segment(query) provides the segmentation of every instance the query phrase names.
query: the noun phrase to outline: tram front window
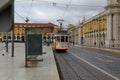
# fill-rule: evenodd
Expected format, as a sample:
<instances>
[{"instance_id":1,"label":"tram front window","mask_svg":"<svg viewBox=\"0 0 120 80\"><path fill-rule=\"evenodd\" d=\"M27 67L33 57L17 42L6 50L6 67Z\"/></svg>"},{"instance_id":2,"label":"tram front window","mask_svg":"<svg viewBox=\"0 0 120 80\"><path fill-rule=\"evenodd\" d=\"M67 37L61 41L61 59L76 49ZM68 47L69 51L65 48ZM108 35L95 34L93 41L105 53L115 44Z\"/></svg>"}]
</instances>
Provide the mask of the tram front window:
<instances>
[{"instance_id":1,"label":"tram front window","mask_svg":"<svg viewBox=\"0 0 120 80\"><path fill-rule=\"evenodd\" d=\"M61 36L61 42L68 42L68 36Z\"/></svg>"},{"instance_id":2,"label":"tram front window","mask_svg":"<svg viewBox=\"0 0 120 80\"><path fill-rule=\"evenodd\" d=\"M57 36L56 39L56 41L60 42L61 41L59 36Z\"/></svg>"},{"instance_id":3,"label":"tram front window","mask_svg":"<svg viewBox=\"0 0 120 80\"><path fill-rule=\"evenodd\" d=\"M59 36L55 37L55 40L59 42L68 42L68 36Z\"/></svg>"},{"instance_id":4,"label":"tram front window","mask_svg":"<svg viewBox=\"0 0 120 80\"><path fill-rule=\"evenodd\" d=\"M65 39L64 36L61 36L61 42L64 42Z\"/></svg>"},{"instance_id":5,"label":"tram front window","mask_svg":"<svg viewBox=\"0 0 120 80\"><path fill-rule=\"evenodd\" d=\"M66 36L65 41L68 42L68 36Z\"/></svg>"}]
</instances>

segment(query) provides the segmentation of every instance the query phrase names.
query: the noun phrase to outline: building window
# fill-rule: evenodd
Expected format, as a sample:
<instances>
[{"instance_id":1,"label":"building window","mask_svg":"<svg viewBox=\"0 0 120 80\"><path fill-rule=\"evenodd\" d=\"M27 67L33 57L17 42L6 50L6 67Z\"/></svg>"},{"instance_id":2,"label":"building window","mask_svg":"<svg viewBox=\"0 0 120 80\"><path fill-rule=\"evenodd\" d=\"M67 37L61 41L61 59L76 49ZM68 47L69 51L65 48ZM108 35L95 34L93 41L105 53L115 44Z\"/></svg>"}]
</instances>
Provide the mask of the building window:
<instances>
[{"instance_id":1,"label":"building window","mask_svg":"<svg viewBox=\"0 0 120 80\"><path fill-rule=\"evenodd\" d=\"M21 37L22 41L23 43L24 41L24 36Z\"/></svg>"},{"instance_id":2,"label":"building window","mask_svg":"<svg viewBox=\"0 0 120 80\"><path fill-rule=\"evenodd\" d=\"M120 0L117 0L118 3L120 3Z\"/></svg>"},{"instance_id":3,"label":"building window","mask_svg":"<svg viewBox=\"0 0 120 80\"><path fill-rule=\"evenodd\" d=\"M18 34L17 39L18 40L20 40L20 36Z\"/></svg>"},{"instance_id":4,"label":"building window","mask_svg":"<svg viewBox=\"0 0 120 80\"><path fill-rule=\"evenodd\" d=\"M8 36L8 39L11 39L11 36Z\"/></svg>"},{"instance_id":5,"label":"building window","mask_svg":"<svg viewBox=\"0 0 120 80\"><path fill-rule=\"evenodd\" d=\"M17 36L17 40L20 40L20 34L18 32Z\"/></svg>"},{"instance_id":6,"label":"building window","mask_svg":"<svg viewBox=\"0 0 120 80\"><path fill-rule=\"evenodd\" d=\"M2 37L5 39L6 39L6 36Z\"/></svg>"}]
</instances>

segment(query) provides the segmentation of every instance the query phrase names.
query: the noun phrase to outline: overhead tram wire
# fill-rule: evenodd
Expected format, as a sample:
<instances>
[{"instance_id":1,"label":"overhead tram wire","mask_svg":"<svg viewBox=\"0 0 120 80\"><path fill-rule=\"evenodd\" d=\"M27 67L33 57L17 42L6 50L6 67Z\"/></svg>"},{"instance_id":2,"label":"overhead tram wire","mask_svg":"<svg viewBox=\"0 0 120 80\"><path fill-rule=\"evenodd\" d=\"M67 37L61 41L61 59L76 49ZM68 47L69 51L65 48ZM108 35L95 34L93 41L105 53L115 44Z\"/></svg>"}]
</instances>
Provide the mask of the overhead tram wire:
<instances>
[{"instance_id":1,"label":"overhead tram wire","mask_svg":"<svg viewBox=\"0 0 120 80\"><path fill-rule=\"evenodd\" d=\"M25 20L23 16L22 16L18 13L15 11L16 15L18 15L21 19L22 20L24 21Z\"/></svg>"},{"instance_id":2,"label":"overhead tram wire","mask_svg":"<svg viewBox=\"0 0 120 80\"><path fill-rule=\"evenodd\" d=\"M20 14L15 11L15 15L16 13L17 17L18 15L21 20L25 21L25 17L21 16ZM33 22L42 22L39 20L30 20ZM50 21L55 21L53 20L52 20ZM49 23L49 18L48 21Z\"/></svg>"},{"instance_id":3,"label":"overhead tram wire","mask_svg":"<svg viewBox=\"0 0 120 80\"><path fill-rule=\"evenodd\" d=\"M27 15L26 14L26 18L28 18L30 16L33 5L33 1L35 0L22 1L19 0L19 1L16 0L16 2L22 2L27 3L25 2L31 1L30 8ZM15 11L15 12L21 19L25 21L24 17L23 17L18 13ZM28 5L27 4L27 6L28 6Z\"/></svg>"},{"instance_id":4,"label":"overhead tram wire","mask_svg":"<svg viewBox=\"0 0 120 80\"><path fill-rule=\"evenodd\" d=\"M28 16L32 13L31 12L33 6L33 1L34 1L34 3L36 6L40 6L43 5L48 6L61 7L66 7L66 9L64 13L60 15L63 15L62 18L65 14L67 10L68 12L68 7L78 7L76 8L81 7L87 7L96 8L94 7L104 8L104 6L95 5L97 6L91 5L83 5L75 4L71 4L72 0L70 0L69 4L62 3L49 1L37 0L33 0L22 1L18 0L20 1L16 0L16 4L19 4L20 5L25 3L28 2L32 1L30 7L28 14L29 15L25 17L30 17ZM25 4L25 6L29 6L27 5ZM21 2L23 3L20 3ZM38 4L39 5L37 5L37 4ZM49 6L49 4L50 4L50 5ZM54 4L56 5L53 5Z\"/></svg>"},{"instance_id":5,"label":"overhead tram wire","mask_svg":"<svg viewBox=\"0 0 120 80\"><path fill-rule=\"evenodd\" d=\"M31 5L30 3L30 8L28 12L28 15L25 17L28 18L30 16L33 5L34 0L32 0Z\"/></svg>"},{"instance_id":6,"label":"overhead tram wire","mask_svg":"<svg viewBox=\"0 0 120 80\"><path fill-rule=\"evenodd\" d=\"M47 1L38 0L34 0L35 3L36 1L38 5L39 4L46 3L47 5L47 3L51 4L55 3L57 7L58 6L65 6L69 4L60 3ZM105 6L97 5L93 6L95 5L83 5L75 4L71 4L68 6L78 7L82 6L80 7L84 6L82 7L103 7ZM32 1L33 3L33 0L22 1L18 0L20 1L16 0L16 2L23 2L24 3ZM40 2L41 2L42 3L40 3Z\"/></svg>"},{"instance_id":7,"label":"overhead tram wire","mask_svg":"<svg viewBox=\"0 0 120 80\"><path fill-rule=\"evenodd\" d=\"M61 17L64 17L65 13L67 12L68 8L71 4L72 0L70 0L68 5L66 5L66 8L64 12Z\"/></svg>"}]
</instances>

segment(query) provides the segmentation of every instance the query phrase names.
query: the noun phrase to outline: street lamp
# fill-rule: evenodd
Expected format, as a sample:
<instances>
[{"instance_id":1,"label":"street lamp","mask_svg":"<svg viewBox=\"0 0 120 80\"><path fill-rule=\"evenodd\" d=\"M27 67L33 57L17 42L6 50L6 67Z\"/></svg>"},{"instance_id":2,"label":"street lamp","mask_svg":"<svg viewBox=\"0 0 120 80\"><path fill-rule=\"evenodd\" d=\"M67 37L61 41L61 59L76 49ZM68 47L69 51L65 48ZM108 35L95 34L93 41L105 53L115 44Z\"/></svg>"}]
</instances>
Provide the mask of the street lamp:
<instances>
[{"instance_id":1,"label":"street lamp","mask_svg":"<svg viewBox=\"0 0 120 80\"><path fill-rule=\"evenodd\" d=\"M25 56L26 62L25 60L25 65L27 68L27 29L29 20L26 16L26 21L25 19L26 24L25 35Z\"/></svg>"},{"instance_id":2,"label":"street lamp","mask_svg":"<svg viewBox=\"0 0 120 80\"><path fill-rule=\"evenodd\" d=\"M28 27L28 23L30 20L26 17L25 23L26 22L26 27ZM26 32L25 32L25 35L26 35ZM27 31L25 30L25 31Z\"/></svg>"},{"instance_id":3,"label":"street lamp","mask_svg":"<svg viewBox=\"0 0 120 80\"><path fill-rule=\"evenodd\" d=\"M26 24L25 35L27 38L27 33L26 29L28 28L28 22L30 21L26 16L26 21L25 19Z\"/></svg>"},{"instance_id":4,"label":"street lamp","mask_svg":"<svg viewBox=\"0 0 120 80\"><path fill-rule=\"evenodd\" d=\"M57 20L60 24L60 32L62 29L62 24L64 20L63 19L59 19Z\"/></svg>"},{"instance_id":5,"label":"street lamp","mask_svg":"<svg viewBox=\"0 0 120 80\"><path fill-rule=\"evenodd\" d=\"M27 16L25 22L28 23L29 22L29 18L28 20ZM27 27L28 27L28 26L27 25Z\"/></svg>"}]
</instances>

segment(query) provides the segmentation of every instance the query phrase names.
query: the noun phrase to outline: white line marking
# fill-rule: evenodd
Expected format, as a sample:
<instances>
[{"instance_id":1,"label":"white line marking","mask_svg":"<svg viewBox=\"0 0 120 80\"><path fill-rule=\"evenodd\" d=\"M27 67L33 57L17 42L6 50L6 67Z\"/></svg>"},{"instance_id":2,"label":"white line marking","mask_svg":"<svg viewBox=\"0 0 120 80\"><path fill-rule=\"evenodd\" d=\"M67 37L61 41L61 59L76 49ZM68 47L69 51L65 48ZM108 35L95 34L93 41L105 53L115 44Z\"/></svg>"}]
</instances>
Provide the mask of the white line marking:
<instances>
[{"instance_id":1,"label":"white line marking","mask_svg":"<svg viewBox=\"0 0 120 80\"><path fill-rule=\"evenodd\" d=\"M105 55L106 57L116 60L120 60L120 58L116 58L111 56Z\"/></svg>"},{"instance_id":2,"label":"white line marking","mask_svg":"<svg viewBox=\"0 0 120 80\"><path fill-rule=\"evenodd\" d=\"M112 78L116 80L120 80L120 78L117 77L112 75L112 74L109 73L98 67L94 65L80 57L72 53L71 54L79 59L93 67L98 70Z\"/></svg>"},{"instance_id":3,"label":"white line marking","mask_svg":"<svg viewBox=\"0 0 120 80\"><path fill-rule=\"evenodd\" d=\"M105 62L114 62L111 60L106 60L98 57L94 57L95 59Z\"/></svg>"},{"instance_id":4,"label":"white line marking","mask_svg":"<svg viewBox=\"0 0 120 80\"><path fill-rule=\"evenodd\" d=\"M112 57L113 56L104 55L100 54L103 56L105 56L112 59L119 60L120 60L120 58ZM109 49L107 50L108 49L103 49L103 50L112 51L114 51ZM96 52L95 52L95 53L99 54ZM79 47L81 46L76 46ZM92 51L87 51L90 52ZM102 50L101 48L100 50ZM119 52L120 52L120 51L119 50Z\"/></svg>"}]
</instances>

